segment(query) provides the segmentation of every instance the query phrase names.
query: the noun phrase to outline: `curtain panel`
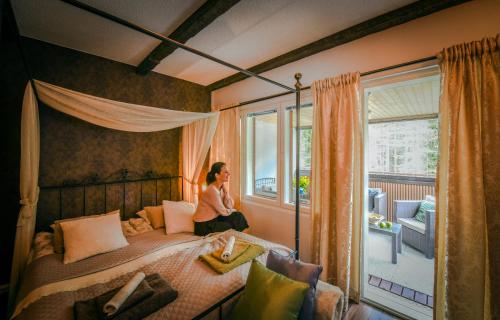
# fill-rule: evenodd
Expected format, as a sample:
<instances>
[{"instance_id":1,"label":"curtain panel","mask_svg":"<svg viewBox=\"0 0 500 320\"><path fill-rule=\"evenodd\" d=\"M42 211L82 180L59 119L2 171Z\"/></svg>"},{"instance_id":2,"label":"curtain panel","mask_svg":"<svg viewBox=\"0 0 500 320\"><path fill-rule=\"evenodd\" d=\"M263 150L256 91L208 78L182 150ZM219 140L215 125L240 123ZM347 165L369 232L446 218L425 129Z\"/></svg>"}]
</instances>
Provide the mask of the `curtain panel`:
<instances>
[{"instance_id":1,"label":"curtain panel","mask_svg":"<svg viewBox=\"0 0 500 320\"><path fill-rule=\"evenodd\" d=\"M235 208L240 209L240 124L240 112L238 108L234 108L220 112L219 120L217 128L210 151L210 165L219 161L225 162L231 174L228 184L228 190L235 203Z\"/></svg>"},{"instance_id":2,"label":"curtain panel","mask_svg":"<svg viewBox=\"0 0 500 320\"><path fill-rule=\"evenodd\" d=\"M165 130L188 125L186 132L192 132L184 145L189 150L188 156L194 156L189 163L188 180L193 181L202 166L217 124L218 112L206 113L184 112L120 102L89 95L35 80L35 85L38 99L47 105L59 111L99 126L117 130L136 132L148 132ZM38 188L40 141L40 132L37 99L30 81L26 88L23 101L21 123L21 146L20 187L21 207L17 225L10 285L9 300L9 308L13 307L19 282L27 262L35 229Z\"/></svg>"},{"instance_id":3,"label":"curtain panel","mask_svg":"<svg viewBox=\"0 0 500 320\"><path fill-rule=\"evenodd\" d=\"M199 120L183 127L182 138L182 160L183 180L184 200L194 203L197 207L198 201L198 194L199 190L198 185L198 180L217 126L219 115L218 113L214 113L211 117L203 120Z\"/></svg>"},{"instance_id":4,"label":"curtain panel","mask_svg":"<svg viewBox=\"0 0 500 320\"><path fill-rule=\"evenodd\" d=\"M363 173L362 115L359 96L360 73L351 73L327 79L313 82L312 89L314 108L313 113L311 214L312 222L312 259L314 263L323 265L324 270L321 276L325 280L338 286L344 291L344 305L347 310L349 296L355 300L359 299L359 253L361 232Z\"/></svg>"},{"instance_id":5,"label":"curtain panel","mask_svg":"<svg viewBox=\"0 0 500 320\"><path fill-rule=\"evenodd\" d=\"M442 78L442 92L440 102L440 142L437 189L438 197L436 236L437 248L435 278L435 319L500 319L500 257L497 252L500 247L500 216L498 206L500 202L500 96L500 36L444 49L439 55Z\"/></svg>"},{"instance_id":6,"label":"curtain panel","mask_svg":"<svg viewBox=\"0 0 500 320\"><path fill-rule=\"evenodd\" d=\"M10 282L9 301L9 307L13 306L19 281L23 273L28 259L35 230L36 216L36 211L39 191L38 184L39 168L40 146L40 138L39 121L37 101L32 87L29 83L25 90L22 109L21 120L21 143L20 166L20 202L21 206L16 227L15 243Z\"/></svg>"}]
</instances>

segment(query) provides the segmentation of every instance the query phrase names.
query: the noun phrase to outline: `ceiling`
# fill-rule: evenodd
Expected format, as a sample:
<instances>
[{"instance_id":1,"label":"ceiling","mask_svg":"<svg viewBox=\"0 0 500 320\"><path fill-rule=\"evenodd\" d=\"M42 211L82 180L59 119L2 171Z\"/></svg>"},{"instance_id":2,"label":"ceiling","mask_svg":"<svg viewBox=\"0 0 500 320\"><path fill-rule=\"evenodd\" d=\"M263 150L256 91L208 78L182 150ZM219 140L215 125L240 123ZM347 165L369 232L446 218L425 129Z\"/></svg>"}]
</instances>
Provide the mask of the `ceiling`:
<instances>
[{"instance_id":1,"label":"ceiling","mask_svg":"<svg viewBox=\"0 0 500 320\"><path fill-rule=\"evenodd\" d=\"M271 0L242 0L187 42L189 46L244 68L250 67L354 25L413 2L412 0ZM12 4L21 35L136 66L158 45L159 41L137 32L57 0L13 0ZM203 4L204 0L117 0L113 1L99 0L80 0L85 3L156 32L168 35ZM212 83L235 73L235 71L194 55L181 49L178 49L157 66L153 71L204 85Z\"/></svg>"},{"instance_id":2,"label":"ceiling","mask_svg":"<svg viewBox=\"0 0 500 320\"><path fill-rule=\"evenodd\" d=\"M435 75L394 83L372 88L367 91L368 97L368 104L369 120L381 120L416 117L432 115L438 115L440 91L440 75Z\"/></svg>"}]
</instances>

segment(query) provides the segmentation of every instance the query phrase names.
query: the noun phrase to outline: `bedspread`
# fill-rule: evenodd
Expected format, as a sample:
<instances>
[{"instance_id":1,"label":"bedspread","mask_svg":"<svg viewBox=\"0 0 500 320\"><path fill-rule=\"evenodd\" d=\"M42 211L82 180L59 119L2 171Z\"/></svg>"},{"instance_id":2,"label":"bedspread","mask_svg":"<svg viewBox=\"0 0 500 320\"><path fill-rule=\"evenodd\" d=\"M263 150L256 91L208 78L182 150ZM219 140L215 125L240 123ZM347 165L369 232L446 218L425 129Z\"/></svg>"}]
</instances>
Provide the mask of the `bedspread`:
<instances>
[{"instance_id":1,"label":"bedspread","mask_svg":"<svg viewBox=\"0 0 500 320\"><path fill-rule=\"evenodd\" d=\"M286 247L235 231L230 230L223 233L196 240L191 239L154 250L126 262L97 272L42 285L27 293L19 302L16 319L20 320L29 319L73 319L73 305L75 301L89 299L117 287L124 285L136 272L141 271L147 274L158 273L175 289L179 292L178 298L170 304L147 317L147 319L191 319L232 292L244 285L251 263L246 263L223 275L218 274L198 258L201 254L205 254L218 248L219 243L215 240L221 235L225 237L234 236L263 246L267 251L257 259L265 263L268 250L272 248L284 251L289 251ZM333 311L340 300L341 292L330 292L326 290L323 294L323 299L328 305L333 304ZM40 295L33 295L34 290L43 291L43 288L56 285L56 290L50 290ZM330 309L327 315L321 319L333 319L334 313Z\"/></svg>"}]
</instances>

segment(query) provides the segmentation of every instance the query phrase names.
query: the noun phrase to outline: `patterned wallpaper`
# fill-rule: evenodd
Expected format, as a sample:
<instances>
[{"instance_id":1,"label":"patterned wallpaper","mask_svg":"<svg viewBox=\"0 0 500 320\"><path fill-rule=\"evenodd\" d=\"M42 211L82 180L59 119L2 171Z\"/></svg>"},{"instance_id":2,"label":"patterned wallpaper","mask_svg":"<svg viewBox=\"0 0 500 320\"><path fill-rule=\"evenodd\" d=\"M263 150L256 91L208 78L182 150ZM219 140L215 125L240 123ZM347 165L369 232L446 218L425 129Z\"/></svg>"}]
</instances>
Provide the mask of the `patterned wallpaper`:
<instances>
[{"instance_id":1,"label":"patterned wallpaper","mask_svg":"<svg viewBox=\"0 0 500 320\"><path fill-rule=\"evenodd\" d=\"M181 133L181 128L149 133L131 133L99 127L59 112L40 104L41 149L39 185L61 185L64 181L81 180L97 173L102 180L112 175L122 168L141 174L150 171L157 173L175 175L179 175L179 141ZM23 42L35 78L53 84L85 93L110 99L168 109L203 112L210 112L210 92L204 87L193 83L154 73L143 76L136 74L135 67L30 39L24 37ZM50 197L42 192L40 197L39 216L41 221L55 214L48 208L53 208L57 197ZM65 208L74 208L78 200L76 196L74 205L68 204ZM75 212L67 212L71 216ZM90 214L99 212L86 212Z\"/></svg>"}]
</instances>

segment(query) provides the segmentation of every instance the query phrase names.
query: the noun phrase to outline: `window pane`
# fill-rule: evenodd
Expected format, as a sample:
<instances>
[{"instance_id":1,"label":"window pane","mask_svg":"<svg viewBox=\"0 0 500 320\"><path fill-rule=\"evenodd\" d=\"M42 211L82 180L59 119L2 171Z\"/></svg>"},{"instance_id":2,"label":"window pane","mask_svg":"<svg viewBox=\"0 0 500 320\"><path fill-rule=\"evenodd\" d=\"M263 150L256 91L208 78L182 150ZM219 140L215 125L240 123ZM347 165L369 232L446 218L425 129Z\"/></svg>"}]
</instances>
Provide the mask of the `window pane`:
<instances>
[{"instance_id":1,"label":"window pane","mask_svg":"<svg viewBox=\"0 0 500 320\"><path fill-rule=\"evenodd\" d=\"M299 176L300 174L299 189L300 199L303 204L309 204L310 198L311 166L312 144L312 104L301 106L300 132L300 161ZM286 189L285 198L286 203L295 203L296 167L296 163L295 159L296 151L296 130L295 123L296 113L295 108L287 108L285 115L285 185Z\"/></svg>"},{"instance_id":2,"label":"window pane","mask_svg":"<svg viewBox=\"0 0 500 320\"><path fill-rule=\"evenodd\" d=\"M266 197L277 198L277 154L278 156L277 139L278 134L277 130L278 120L276 111L274 110L266 113L260 113L249 115L247 122L247 135L251 137L250 141L247 145L247 154L252 159L247 159L247 168L252 170L248 180L252 182L251 190L253 190L253 194Z\"/></svg>"},{"instance_id":3,"label":"window pane","mask_svg":"<svg viewBox=\"0 0 500 320\"><path fill-rule=\"evenodd\" d=\"M370 139L369 152L369 173L399 174L421 176L435 176L437 167L438 143L438 119L428 119L426 120L418 120L376 123L369 125L369 135Z\"/></svg>"}]
</instances>

